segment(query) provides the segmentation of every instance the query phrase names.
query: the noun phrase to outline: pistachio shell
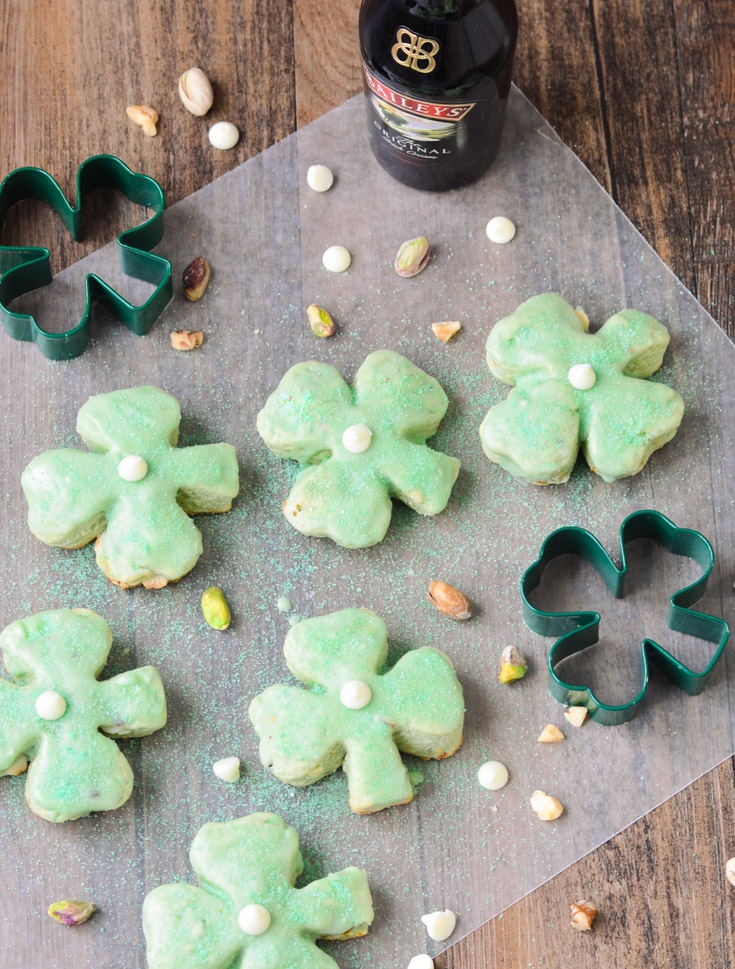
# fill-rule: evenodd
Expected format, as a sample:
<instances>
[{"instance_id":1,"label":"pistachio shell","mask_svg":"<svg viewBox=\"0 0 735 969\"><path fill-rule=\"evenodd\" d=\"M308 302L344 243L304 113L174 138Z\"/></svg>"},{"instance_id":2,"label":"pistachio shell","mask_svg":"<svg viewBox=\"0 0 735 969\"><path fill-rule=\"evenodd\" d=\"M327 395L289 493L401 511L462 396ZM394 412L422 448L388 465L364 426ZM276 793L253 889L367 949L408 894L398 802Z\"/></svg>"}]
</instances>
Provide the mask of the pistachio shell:
<instances>
[{"instance_id":1,"label":"pistachio shell","mask_svg":"<svg viewBox=\"0 0 735 969\"><path fill-rule=\"evenodd\" d=\"M181 101L189 112L196 116L205 116L212 106L214 98L212 86L208 78L200 68L194 67L184 72L180 77L178 88Z\"/></svg>"}]
</instances>

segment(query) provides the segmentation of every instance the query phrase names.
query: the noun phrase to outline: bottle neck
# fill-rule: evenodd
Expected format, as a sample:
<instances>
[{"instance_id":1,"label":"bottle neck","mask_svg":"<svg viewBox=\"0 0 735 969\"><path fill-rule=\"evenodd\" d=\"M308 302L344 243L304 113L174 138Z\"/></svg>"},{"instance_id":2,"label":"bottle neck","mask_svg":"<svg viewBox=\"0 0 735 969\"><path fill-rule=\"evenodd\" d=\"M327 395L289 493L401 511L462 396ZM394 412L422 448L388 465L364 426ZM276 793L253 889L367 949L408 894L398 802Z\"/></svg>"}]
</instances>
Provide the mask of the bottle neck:
<instances>
[{"instance_id":1,"label":"bottle neck","mask_svg":"<svg viewBox=\"0 0 735 969\"><path fill-rule=\"evenodd\" d=\"M439 21L461 16L464 11L465 7L472 5L464 0L414 0L414 2L406 5L414 15L430 20L435 20Z\"/></svg>"}]
</instances>

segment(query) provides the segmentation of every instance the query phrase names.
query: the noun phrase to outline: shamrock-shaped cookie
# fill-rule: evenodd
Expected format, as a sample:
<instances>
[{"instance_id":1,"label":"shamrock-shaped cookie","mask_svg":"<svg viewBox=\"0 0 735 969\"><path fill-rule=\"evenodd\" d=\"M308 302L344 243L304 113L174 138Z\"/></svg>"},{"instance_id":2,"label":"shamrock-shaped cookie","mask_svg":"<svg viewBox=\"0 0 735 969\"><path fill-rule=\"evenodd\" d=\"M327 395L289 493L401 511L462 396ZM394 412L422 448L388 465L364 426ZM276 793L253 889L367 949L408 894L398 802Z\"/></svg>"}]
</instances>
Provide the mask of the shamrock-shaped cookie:
<instances>
[{"instance_id":1,"label":"shamrock-shaped cookie","mask_svg":"<svg viewBox=\"0 0 735 969\"><path fill-rule=\"evenodd\" d=\"M399 354L384 349L370 354L360 367L350 388L336 369L328 365L312 361L291 367L258 416L257 429L268 447L278 456L297 460L303 467L282 510L290 523L303 534L330 537L339 545L360 549L380 542L386 534L392 511L391 498L396 497L420 514L436 515L446 507L461 462L426 446L426 440L435 434L449 403L438 382Z\"/></svg>"},{"instance_id":2,"label":"shamrock-shaped cookie","mask_svg":"<svg viewBox=\"0 0 735 969\"><path fill-rule=\"evenodd\" d=\"M488 366L497 377L515 388L505 400L488 412L479 430L485 454L519 479L538 484L565 483L575 463L580 445L589 466L607 482L638 473L653 452L673 438L681 421L684 408L682 398L667 385L645 380L660 367L670 338L667 329L653 317L635 310L625 310L612 316L598 331L590 335L585 315L577 313L561 295L553 293L533 297L495 325L487 341Z\"/></svg>"},{"instance_id":3,"label":"shamrock-shaped cookie","mask_svg":"<svg viewBox=\"0 0 735 969\"><path fill-rule=\"evenodd\" d=\"M353 866L297 889L293 887L303 868L297 832L275 814L257 813L224 823L209 823L200 829L191 845L190 860L202 887L179 883L159 886L146 897L143 908L143 921L149 969L336 969L336 963L315 945L317 939L345 939L364 936L373 920L373 908L366 872Z\"/></svg>"},{"instance_id":4,"label":"shamrock-shaped cookie","mask_svg":"<svg viewBox=\"0 0 735 969\"><path fill-rule=\"evenodd\" d=\"M10 624L0 635L0 649L4 654L6 668L17 684L0 677L0 776L22 774L27 768L26 799L33 812L49 821L60 822L119 807L128 800L134 783L131 768L112 737L136 737L149 735L166 724L166 701L159 673L150 666L128 671L100 683L97 679L107 660L112 639L109 627L99 615L84 609L47 611Z\"/></svg>"},{"instance_id":5,"label":"shamrock-shaped cookie","mask_svg":"<svg viewBox=\"0 0 735 969\"><path fill-rule=\"evenodd\" d=\"M386 669L387 637L385 623L368 609L346 609L295 624L287 635L283 653L293 675L312 689L274 684L253 700L248 713L260 738L260 755L263 765L284 782L297 786L310 785L342 766L348 778L349 806L355 813L366 814L411 801L414 793L400 751L426 759L449 758L461 745L464 716L463 692L447 656L427 646L407 652L391 669Z\"/></svg>"},{"instance_id":6,"label":"shamrock-shaped cookie","mask_svg":"<svg viewBox=\"0 0 735 969\"><path fill-rule=\"evenodd\" d=\"M228 511L238 491L238 466L234 448L225 442L177 449L180 409L176 398L151 385L92 396L79 411L76 429L93 454L67 448L46 452L29 463L22 476L22 484L29 506L28 520L31 531L46 544L66 548L80 548L96 538L96 561L109 580L125 589L142 584L148 588L160 588L191 571L202 552L201 534L188 516L199 513Z\"/></svg>"}]
</instances>

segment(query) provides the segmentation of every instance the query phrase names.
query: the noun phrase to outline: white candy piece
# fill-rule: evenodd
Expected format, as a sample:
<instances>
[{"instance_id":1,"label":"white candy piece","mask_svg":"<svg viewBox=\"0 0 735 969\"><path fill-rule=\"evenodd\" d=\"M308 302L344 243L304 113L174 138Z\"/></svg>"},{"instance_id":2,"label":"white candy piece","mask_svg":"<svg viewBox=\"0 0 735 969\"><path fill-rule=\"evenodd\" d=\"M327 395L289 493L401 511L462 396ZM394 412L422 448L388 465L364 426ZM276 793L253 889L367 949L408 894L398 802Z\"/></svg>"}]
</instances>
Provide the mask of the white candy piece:
<instances>
[{"instance_id":1,"label":"white candy piece","mask_svg":"<svg viewBox=\"0 0 735 969\"><path fill-rule=\"evenodd\" d=\"M241 763L239 758L235 757L228 757L219 760L213 763L212 768L214 773L219 779L228 783L236 783L240 777L240 769Z\"/></svg>"},{"instance_id":2,"label":"white candy piece","mask_svg":"<svg viewBox=\"0 0 735 969\"><path fill-rule=\"evenodd\" d=\"M423 953L413 957L409 963L407 969L434 969L434 960L427 954Z\"/></svg>"},{"instance_id":3,"label":"white candy piece","mask_svg":"<svg viewBox=\"0 0 735 969\"><path fill-rule=\"evenodd\" d=\"M214 124L210 127L208 135L211 145L218 150L228 150L233 148L238 142L240 138L240 134L238 129L233 123L222 121Z\"/></svg>"},{"instance_id":4,"label":"white candy piece","mask_svg":"<svg viewBox=\"0 0 735 969\"><path fill-rule=\"evenodd\" d=\"M477 776L481 786L487 790L496 791L505 787L509 779L509 774L507 768L501 762L493 761L488 761L479 768Z\"/></svg>"},{"instance_id":5,"label":"white candy piece","mask_svg":"<svg viewBox=\"0 0 735 969\"><path fill-rule=\"evenodd\" d=\"M516 226L511 220L503 216L496 216L489 221L486 227L486 233L491 242L498 244L507 244L513 239L516 233Z\"/></svg>"},{"instance_id":6,"label":"white candy piece","mask_svg":"<svg viewBox=\"0 0 735 969\"><path fill-rule=\"evenodd\" d=\"M372 690L368 684L359 680L352 680L346 682L342 687L340 693L340 699L343 705L349 709L356 710L362 709L369 704L372 698Z\"/></svg>"},{"instance_id":7,"label":"white candy piece","mask_svg":"<svg viewBox=\"0 0 735 969\"><path fill-rule=\"evenodd\" d=\"M334 180L333 172L325 165L318 164L310 166L307 172L307 184L313 191L321 193L330 189Z\"/></svg>"},{"instance_id":8,"label":"white candy piece","mask_svg":"<svg viewBox=\"0 0 735 969\"><path fill-rule=\"evenodd\" d=\"M335 273L341 273L346 271L349 267L351 263L351 256L348 250L344 246L335 245L326 249L323 255L322 260L324 267L329 271Z\"/></svg>"},{"instance_id":9,"label":"white candy piece","mask_svg":"<svg viewBox=\"0 0 735 969\"><path fill-rule=\"evenodd\" d=\"M130 482L136 482L142 480L146 475L148 471L147 463L144 458L136 455L128 455L121 460L118 466L118 474L124 480Z\"/></svg>"},{"instance_id":10,"label":"white candy piece","mask_svg":"<svg viewBox=\"0 0 735 969\"><path fill-rule=\"evenodd\" d=\"M426 927L428 935L433 941L440 942L444 941L450 937L456 926L456 915L450 910L438 911L421 916L421 920Z\"/></svg>"},{"instance_id":11,"label":"white candy piece","mask_svg":"<svg viewBox=\"0 0 735 969\"><path fill-rule=\"evenodd\" d=\"M271 922L271 916L268 910L263 906L259 904L249 904L242 908L238 916L238 924L242 931L248 935L257 936L264 934L270 926Z\"/></svg>"},{"instance_id":12,"label":"white candy piece","mask_svg":"<svg viewBox=\"0 0 735 969\"><path fill-rule=\"evenodd\" d=\"M570 383L575 389L582 390L589 390L595 385L597 377L595 372L590 364L586 363L572 365L568 373L568 379Z\"/></svg>"},{"instance_id":13,"label":"white candy piece","mask_svg":"<svg viewBox=\"0 0 735 969\"><path fill-rule=\"evenodd\" d=\"M349 427L343 432L342 439L343 446L349 453L359 454L364 452L370 447L372 436L372 431L363 422Z\"/></svg>"},{"instance_id":14,"label":"white candy piece","mask_svg":"<svg viewBox=\"0 0 735 969\"><path fill-rule=\"evenodd\" d=\"M36 699L35 708L38 715L45 720L52 721L56 720L63 716L67 708L67 704L63 696L55 691L45 691Z\"/></svg>"}]
</instances>

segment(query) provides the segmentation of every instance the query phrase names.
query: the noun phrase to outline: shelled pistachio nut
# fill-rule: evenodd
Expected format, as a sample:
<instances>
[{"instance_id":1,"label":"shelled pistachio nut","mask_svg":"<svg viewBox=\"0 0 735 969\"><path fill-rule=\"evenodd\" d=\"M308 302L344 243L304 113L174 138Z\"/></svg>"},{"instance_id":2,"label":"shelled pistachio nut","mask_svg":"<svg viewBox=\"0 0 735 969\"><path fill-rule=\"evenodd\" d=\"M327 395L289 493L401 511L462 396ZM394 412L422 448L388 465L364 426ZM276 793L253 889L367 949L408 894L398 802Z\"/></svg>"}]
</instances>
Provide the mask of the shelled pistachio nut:
<instances>
[{"instance_id":1,"label":"shelled pistachio nut","mask_svg":"<svg viewBox=\"0 0 735 969\"><path fill-rule=\"evenodd\" d=\"M429 238L421 236L405 242L401 245L395 258L394 265L395 270L398 275L405 278L416 276L425 268L429 261L431 252Z\"/></svg>"},{"instance_id":2,"label":"shelled pistachio nut","mask_svg":"<svg viewBox=\"0 0 735 969\"><path fill-rule=\"evenodd\" d=\"M182 275L184 294L189 301L197 301L202 297L210 279L210 268L207 260L200 256L196 258L187 266Z\"/></svg>"},{"instance_id":3,"label":"shelled pistachio nut","mask_svg":"<svg viewBox=\"0 0 735 969\"><path fill-rule=\"evenodd\" d=\"M307 309L307 317L312 331L317 337L324 338L332 336L335 330L334 322L331 316L327 311L315 304L311 304Z\"/></svg>"},{"instance_id":4,"label":"shelled pistachio nut","mask_svg":"<svg viewBox=\"0 0 735 969\"><path fill-rule=\"evenodd\" d=\"M224 630L229 627L231 619L229 608L222 590L217 587L210 587L203 593L201 603L202 612L205 620L212 627L218 630Z\"/></svg>"},{"instance_id":5,"label":"shelled pistachio nut","mask_svg":"<svg viewBox=\"0 0 735 969\"><path fill-rule=\"evenodd\" d=\"M69 927L73 927L86 922L95 911L96 907L93 903L76 900L62 900L49 906L48 911L48 915L58 922Z\"/></svg>"}]
</instances>

